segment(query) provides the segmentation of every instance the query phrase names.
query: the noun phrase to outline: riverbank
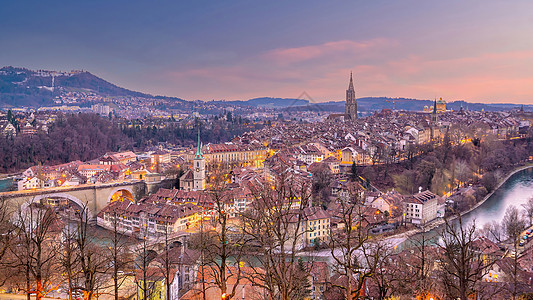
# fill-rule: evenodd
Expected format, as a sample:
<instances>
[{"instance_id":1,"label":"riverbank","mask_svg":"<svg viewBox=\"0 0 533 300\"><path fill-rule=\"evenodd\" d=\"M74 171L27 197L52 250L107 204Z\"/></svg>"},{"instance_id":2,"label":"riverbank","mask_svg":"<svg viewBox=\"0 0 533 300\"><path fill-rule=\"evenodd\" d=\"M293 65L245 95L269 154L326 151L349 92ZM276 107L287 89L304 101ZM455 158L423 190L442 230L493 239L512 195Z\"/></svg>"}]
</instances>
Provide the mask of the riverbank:
<instances>
[{"instance_id":1,"label":"riverbank","mask_svg":"<svg viewBox=\"0 0 533 300\"><path fill-rule=\"evenodd\" d=\"M508 181L510 177L519 172L526 169L533 168L533 163L529 163L524 166L518 167L516 168L507 175L504 179L500 180L497 186L488 194L480 201L476 203L473 207L466 211L460 213L459 215L462 216L467 214L471 212L476 209L488 200L504 183ZM456 215L454 219L458 217Z\"/></svg>"},{"instance_id":2,"label":"riverbank","mask_svg":"<svg viewBox=\"0 0 533 300\"><path fill-rule=\"evenodd\" d=\"M469 209L465 211L461 212L457 215L454 215L447 218L448 221L456 220L459 216L462 217L472 212L477 209L482 205L515 174L522 171L533 167L533 163L526 163L528 164L517 167L508 173L504 178L500 180L495 188L481 200ZM394 244L400 244L409 238L417 234L430 231L435 229L445 224L445 218L440 218L429 223L423 228L417 228L404 232L389 236L384 239L389 240L395 241Z\"/></svg>"},{"instance_id":3,"label":"riverbank","mask_svg":"<svg viewBox=\"0 0 533 300\"><path fill-rule=\"evenodd\" d=\"M10 173L8 174L0 173L0 180L5 179L12 178L18 176L22 174L21 172L16 172L18 173Z\"/></svg>"}]
</instances>

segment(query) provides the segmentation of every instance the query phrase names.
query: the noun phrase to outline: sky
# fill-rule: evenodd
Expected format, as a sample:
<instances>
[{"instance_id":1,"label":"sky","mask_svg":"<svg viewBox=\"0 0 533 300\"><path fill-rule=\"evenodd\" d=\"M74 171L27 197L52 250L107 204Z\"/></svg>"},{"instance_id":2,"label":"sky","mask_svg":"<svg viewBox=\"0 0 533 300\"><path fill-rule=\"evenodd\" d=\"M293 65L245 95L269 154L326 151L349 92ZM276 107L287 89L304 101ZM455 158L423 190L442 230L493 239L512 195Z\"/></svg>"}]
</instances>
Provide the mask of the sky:
<instances>
[{"instance_id":1,"label":"sky","mask_svg":"<svg viewBox=\"0 0 533 300\"><path fill-rule=\"evenodd\" d=\"M244 100L257 97L298 98L304 91L316 102L344 100L350 72L354 73L356 97L401 97L421 99L443 98L448 101L463 100L472 102L533 104L533 1L458 0L436 1L421 0L383 1L379 0L271 1L203 1L124 1L120 0L62 1L30 1L0 0L0 66L15 66L33 69L64 70L83 69L125 88L157 95L174 96L189 100Z\"/></svg>"}]
</instances>

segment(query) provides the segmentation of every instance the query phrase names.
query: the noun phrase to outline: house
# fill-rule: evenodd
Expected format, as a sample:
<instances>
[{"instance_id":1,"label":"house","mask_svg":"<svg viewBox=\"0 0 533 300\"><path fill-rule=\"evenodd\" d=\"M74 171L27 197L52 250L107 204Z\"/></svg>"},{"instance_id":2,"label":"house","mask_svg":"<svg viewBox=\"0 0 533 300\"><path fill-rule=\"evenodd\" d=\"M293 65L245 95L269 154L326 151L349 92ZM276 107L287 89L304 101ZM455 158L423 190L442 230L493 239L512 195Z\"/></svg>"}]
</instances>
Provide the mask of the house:
<instances>
[{"instance_id":1,"label":"house","mask_svg":"<svg viewBox=\"0 0 533 300\"><path fill-rule=\"evenodd\" d=\"M19 181L18 182L18 190L25 190L43 188L45 187L45 180L40 178L37 176L32 176Z\"/></svg>"},{"instance_id":2,"label":"house","mask_svg":"<svg viewBox=\"0 0 533 300\"><path fill-rule=\"evenodd\" d=\"M167 232L172 233L185 230L197 224L200 219L201 208L193 204L187 204L179 205L155 203L147 201L141 201L137 203L130 201L114 201L104 208L97 216L97 224L102 227L110 229L113 228L113 222L117 222L118 227L125 235L140 237L156 238L163 235Z\"/></svg>"},{"instance_id":3,"label":"house","mask_svg":"<svg viewBox=\"0 0 533 300\"><path fill-rule=\"evenodd\" d=\"M261 272L260 268L254 268L243 266L242 267L228 266L226 270L225 281L227 289L227 293L231 293L234 289L235 293L232 299L264 299L267 294L266 290L261 287L261 282L256 282L260 279L256 276L253 280L250 279L251 275ZM195 286L179 299L184 300L222 299L224 299L222 296L222 292L216 283L216 272L219 270L213 266L200 266L197 273L196 283ZM237 278L240 272L240 279L237 283Z\"/></svg>"},{"instance_id":4,"label":"house","mask_svg":"<svg viewBox=\"0 0 533 300\"><path fill-rule=\"evenodd\" d=\"M172 268L168 280L170 283L170 299L167 299L167 279L163 269L156 267L149 267L145 270L137 269L135 274L136 274L137 294L138 299L159 300L166 300L177 299L179 289L178 282L179 281L176 275L177 271L175 268Z\"/></svg>"},{"instance_id":5,"label":"house","mask_svg":"<svg viewBox=\"0 0 533 300\"><path fill-rule=\"evenodd\" d=\"M362 149L358 147L346 147L341 150L341 160L340 164L345 165L350 165L354 163L359 165L364 163L364 157L365 151Z\"/></svg>"},{"instance_id":6,"label":"house","mask_svg":"<svg viewBox=\"0 0 533 300\"><path fill-rule=\"evenodd\" d=\"M311 295L310 295L312 299L325 299L323 294L327 289L330 283L330 272L329 267L327 262L321 261L312 261L307 264L307 269L309 272L309 281L311 284Z\"/></svg>"},{"instance_id":7,"label":"house","mask_svg":"<svg viewBox=\"0 0 533 300\"><path fill-rule=\"evenodd\" d=\"M111 155L115 157L115 158L119 160L120 163L127 164L133 162L134 162L138 159L137 158L136 154L131 151L124 151L126 152L114 153Z\"/></svg>"},{"instance_id":8,"label":"house","mask_svg":"<svg viewBox=\"0 0 533 300\"><path fill-rule=\"evenodd\" d=\"M113 165L89 164L83 164L85 165L80 165L77 170L81 175L87 178L91 178L99 175L104 172L110 172L111 170L111 166Z\"/></svg>"},{"instance_id":9,"label":"house","mask_svg":"<svg viewBox=\"0 0 533 300\"><path fill-rule=\"evenodd\" d=\"M328 212L321 208L315 207L308 207L300 211L292 210L292 214L290 215L289 226L293 233L289 236L295 236L297 240L297 247L301 249L309 246L316 245L329 240L330 234L330 216ZM294 239L287 241L292 244ZM298 230L298 233L294 234L294 230Z\"/></svg>"},{"instance_id":10,"label":"house","mask_svg":"<svg viewBox=\"0 0 533 300\"><path fill-rule=\"evenodd\" d=\"M106 153L98 159L100 163L100 164L107 165L114 165L120 163L119 159L114 156L107 153Z\"/></svg>"},{"instance_id":11,"label":"house","mask_svg":"<svg viewBox=\"0 0 533 300\"><path fill-rule=\"evenodd\" d=\"M336 158L332 156L330 156L323 160L322 159L322 163L326 164L329 168L332 174L338 174L340 169L339 168L340 161Z\"/></svg>"},{"instance_id":12,"label":"house","mask_svg":"<svg viewBox=\"0 0 533 300\"><path fill-rule=\"evenodd\" d=\"M151 164L154 165L158 165L168 163L170 163L171 159L171 155L170 152L165 151L161 150L157 150L151 154Z\"/></svg>"},{"instance_id":13,"label":"house","mask_svg":"<svg viewBox=\"0 0 533 300\"><path fill-rule=\"evenodd\" d=\"M159 256L154 259L153 265L158 266L161 270L168 263L173 266L174 280L171 286L171 299L180 299L180 296L192 288L195 282L200 262L200 251L193 250L181 245L171 245L170 249L162 252Z\"/></svg>"},{"instance_id":14,"label":"house","mask_svg":"<svg viewBox=\"0 0 533 300\"><path fill-rule=\"evenodd\" d=\"M433 220L437 217L437 208L440 197L434 194L428 190L406 197L404 201L404 215L405 221L410 222L414 224L424 224Z\"/></svg>"},{"instance_id":15,"label":"house","mask_svg":"<svg viewBox=\"0 0 533 300\"><path fill-rule=\"evenodd\" d=\"M401 205L404 197L398 192L393 190L386 193L381 194L375 198L374 198L372 202L370 203L371 207L378 209L383 212L387 212L391 216L396 216L401 215Z\"/></svg>"},{"instance_id":16,"label":"house","mask_svg":"<svg viewBox=\"0 0 533 300\"><path fill-rule=\"evenodd\" d=\"M0 133L4 136L15 136L16 134L16 128L9 122L2 126L0 126Z\"/></svg>"}]
</instances>

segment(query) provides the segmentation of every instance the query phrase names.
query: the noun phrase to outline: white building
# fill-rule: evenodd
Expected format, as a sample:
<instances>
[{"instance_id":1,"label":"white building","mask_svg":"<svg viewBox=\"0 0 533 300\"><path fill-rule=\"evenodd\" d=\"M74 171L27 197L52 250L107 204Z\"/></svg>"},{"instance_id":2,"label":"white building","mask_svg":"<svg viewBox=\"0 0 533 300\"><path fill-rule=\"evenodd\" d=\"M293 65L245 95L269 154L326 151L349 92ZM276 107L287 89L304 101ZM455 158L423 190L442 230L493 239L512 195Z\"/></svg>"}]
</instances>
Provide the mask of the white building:
<instances>
[{"instance_id":1,"label":"white building","mask_svg":"<svg viewBox=\"0 0 533 300\"><path fill-rule=\"evenodd\" d=\"M410 222L414 224L424 224L433 220L437 217L437 211L438 199L439 197L428 190L415 194L411 196L407 197L404 203L404 211L405 221Z\"/></svg>"}]
</instances>

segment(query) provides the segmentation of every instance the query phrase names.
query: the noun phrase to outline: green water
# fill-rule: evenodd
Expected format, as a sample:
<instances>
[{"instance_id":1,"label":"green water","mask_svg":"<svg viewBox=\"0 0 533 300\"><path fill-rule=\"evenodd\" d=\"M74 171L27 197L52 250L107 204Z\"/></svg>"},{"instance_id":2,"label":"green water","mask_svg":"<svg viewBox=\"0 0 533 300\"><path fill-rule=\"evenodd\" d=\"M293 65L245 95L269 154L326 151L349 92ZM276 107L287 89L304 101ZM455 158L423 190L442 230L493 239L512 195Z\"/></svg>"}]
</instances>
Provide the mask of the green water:
<instances>
[{"instance_id":1,"label":"green water","mask_svg":"<svg viewBox=\"0 0 533 300\"><path fill-rule=\"evenodd\" d=\"M12 179L11 178L7 178L5 179L1 179L0 182L0 192L2 192L9 191L14 189L14 183Z\"/></svg>"},{"instance_id":2,"label":"green water","mask_svg":"<svg viewBox=\"0 0 533 300\"><path fill-rule=\"evenodd\" d=\"M528 198L533 197L533 168L528 168L514 174L504 183L481 205L470 213L466 214L462 217L463 224L470 224L475 221L476 228L481 228L487 223L494 221L501 222L505 214L507 207L513 205L522 210L521 205L527 202ZM438 243L439 238L438 231L442 226L426 233L426 238L430 244ZM406 249L413 246L413 240L418 241L421 239L421 234L416 234L409 239L403 242L399 245L399 249Z\"/></svg>"}]
</instances>

